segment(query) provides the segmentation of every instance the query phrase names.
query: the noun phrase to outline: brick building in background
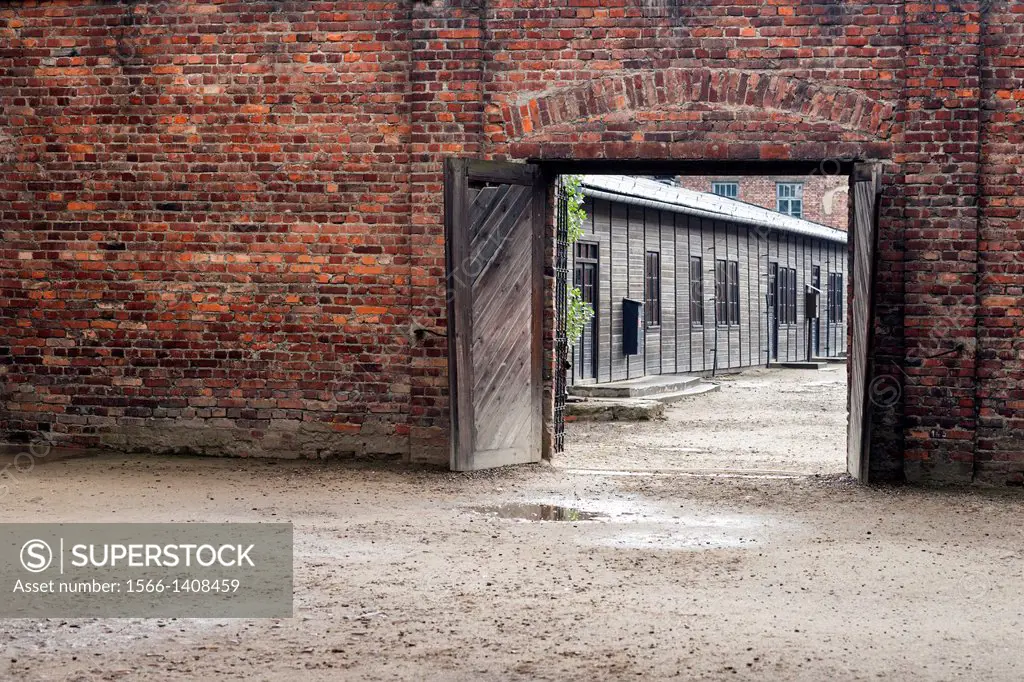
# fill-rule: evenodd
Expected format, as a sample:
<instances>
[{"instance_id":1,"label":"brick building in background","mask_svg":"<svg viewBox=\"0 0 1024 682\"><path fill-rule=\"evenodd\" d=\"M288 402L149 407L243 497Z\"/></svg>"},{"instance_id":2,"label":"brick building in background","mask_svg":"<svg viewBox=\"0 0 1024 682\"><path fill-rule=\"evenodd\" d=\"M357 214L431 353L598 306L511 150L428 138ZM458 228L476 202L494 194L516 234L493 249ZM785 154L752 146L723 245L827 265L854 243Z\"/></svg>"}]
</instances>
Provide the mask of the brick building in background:
<instances>
[{"instance_id":1,"label":"brick building in background","mask_svg":"<svg viewBox=\"0 0 1024 682\"><path fill-rule=\"evenodd\" d=\"M844 231L848 229L848 210L849 182L846 176L817 174L804 176L677 176L676 181L680 186L697 191L710 192L769 209L783 212L796 217Z\"/></svg>"},{"instance_id":2,"label":"brick building in background","mask_svg":"<svg viewBox=\"0 0 1024 682\"><path fill-rule=\"evenodd\" d=\"M8 440L48 435L58 443L146 451L305 457L386 454L442 464L449 460L443 161L450 156L549 162L567 160L759 163L773 173L806 172L824 159L859 159L883 164L874 329L875 375L885 383L873 414L871 469L876 478L930 482L1024 482L1024 265L1024 1L949 2L780 0L770 3L558 0L409 0L300 2L12 1L0 4L0 430Z\"/></svg>"}]
</instances>

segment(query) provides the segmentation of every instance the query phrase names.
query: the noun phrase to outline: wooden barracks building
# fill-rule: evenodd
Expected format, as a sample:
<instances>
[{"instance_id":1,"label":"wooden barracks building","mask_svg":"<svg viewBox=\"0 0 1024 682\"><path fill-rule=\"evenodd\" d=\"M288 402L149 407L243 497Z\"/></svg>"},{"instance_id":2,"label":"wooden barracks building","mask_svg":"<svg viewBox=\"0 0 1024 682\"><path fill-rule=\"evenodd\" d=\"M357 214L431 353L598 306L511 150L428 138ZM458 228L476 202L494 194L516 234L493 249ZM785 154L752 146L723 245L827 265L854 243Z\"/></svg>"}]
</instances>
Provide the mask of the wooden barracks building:
<instances>
[{"instance_id":1,"label":"wooden barracks building","mask_svg":"<svg viewBox=\"0 0 1024 682\"><path fill-rule=\"evenodd\" d=\"M584 235L572 248L573 281L593 307L596 315L573 350L571 381L576 384L613 381L654 374L701 372L845 355L847 341L845 313L847 273L847 233L750 204L641 177L591 175L583 179L587 216Z\"/></svg>"}]
</instances>

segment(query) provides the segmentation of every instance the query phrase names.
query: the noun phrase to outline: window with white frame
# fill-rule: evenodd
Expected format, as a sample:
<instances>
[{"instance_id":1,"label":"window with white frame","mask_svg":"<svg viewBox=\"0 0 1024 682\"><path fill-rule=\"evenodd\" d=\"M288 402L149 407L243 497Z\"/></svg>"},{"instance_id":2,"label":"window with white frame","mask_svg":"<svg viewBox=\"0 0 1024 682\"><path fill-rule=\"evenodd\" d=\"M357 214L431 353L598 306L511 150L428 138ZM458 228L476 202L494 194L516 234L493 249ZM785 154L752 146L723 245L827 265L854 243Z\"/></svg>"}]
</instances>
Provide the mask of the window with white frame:
<instances>
[{"instance_id":1,"label":"window with white frame","mask_svg":"<svg viewBox=\"0 0 1024 682\"><path fill-rule=\"evenodd\" d=\"M727 198L734 199L738 198L738 182L720 181L714 181L711 186L711 190L713 194Z\"/></svg>"},{"instance_id":2,"label":"window with white frame","mask_svg":"<svg viewBox=\"0 0 1024 682\"><path fill-rule=\"evenodd\" d=\"M803 183L797 182L777 183L777 210L778 212L798 218L802 218L803 188Z\"/></svg>"}]
</instances>

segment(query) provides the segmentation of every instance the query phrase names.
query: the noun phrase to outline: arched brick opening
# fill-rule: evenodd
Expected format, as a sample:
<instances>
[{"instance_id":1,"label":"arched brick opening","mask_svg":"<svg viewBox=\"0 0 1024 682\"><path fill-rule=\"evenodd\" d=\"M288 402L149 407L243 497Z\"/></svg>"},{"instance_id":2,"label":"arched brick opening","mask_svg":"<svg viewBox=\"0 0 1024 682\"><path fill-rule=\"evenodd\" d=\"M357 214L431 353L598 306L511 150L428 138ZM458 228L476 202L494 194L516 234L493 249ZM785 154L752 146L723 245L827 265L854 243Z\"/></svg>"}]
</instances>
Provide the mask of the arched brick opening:
<instances>
[{"instance_id":1,"label":"arched brick opening","mask_svg":"<svg viewBox=\"0 0 1024 682\"><path fill-rule=\"evenodd\" d=\"M784 137L787 126L806 139L835 144L843 142L880 143L891 137L893 107L850 89L828 87L795 77L732 69L674 69L622 74L563 89L524 101L501 104L501 127L512 157L550 158L565 150L558 144L571 144L573 156L585 158L608 153L625 158L652 154L659 158L685 158L702 149L694 144L700 136L733 140L740 132L731 122L757 123L750 138L766 146L753 155L750 147L733 150L712 149L709 158L832 158L836 154L808 154L800 147L792 148ZM621 146L602 150L601 143L619 142ZM646 147L629 149L630 142L646 143ZM771 148L785 142L786 148ZM629 120L637 124L630 130Z\"/></svg>"},{"instance_id":2,"label":"arched brick opening","mask_svg":"<svg viewBox=\"0 0 1024 682\"><path fill-rule=\"evenodd\" d=\"M690 172L726 163L738 173L772 174L783 164L800 166L802 175L847 173L853 160L885 162L892 182L892 106L866 97L854 91L827 87L790 77L732 70L718 72L707 69L671 69L663 71L620 74L579 86L558 89L517 105L505 104L489 118L497 157L542 164L552 161L562 169L597 161L608 172L616 172L616 165L627 161L633 170L648 164L670 174L674 165ZM546 292L545 339L546 350L545 417L548 439L552 425L554 354L554 278L548 277ZM887 433L877 445L876 477L889 478L901 466L900 454ZM554 269L554 225L550 219L547 228L549 271ZM551 455L551 442L545 442L545 453Z\"/></svg>"}]
</instances>

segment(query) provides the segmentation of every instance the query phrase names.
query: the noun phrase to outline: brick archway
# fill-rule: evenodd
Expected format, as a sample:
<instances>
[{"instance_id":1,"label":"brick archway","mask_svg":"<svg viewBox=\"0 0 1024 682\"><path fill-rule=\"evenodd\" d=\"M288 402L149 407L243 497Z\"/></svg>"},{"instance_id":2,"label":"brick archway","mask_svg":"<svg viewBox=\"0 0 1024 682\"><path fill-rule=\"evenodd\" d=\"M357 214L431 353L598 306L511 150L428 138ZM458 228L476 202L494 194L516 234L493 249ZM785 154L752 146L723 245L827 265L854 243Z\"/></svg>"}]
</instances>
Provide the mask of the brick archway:
<instances>
[{"instance_id":1,"label":"brick archway","mask_svg":"<svg viewBox=\"0 0 1024 682\"><path fill-rule=\"evenodd\" d=\"M624 73L493 107L489 122L494 146L515 158L548 158L567 155L576 158L713 158L739 159L826 158L820 143L829 143L831 155L854 154L880 158L889 156L888 141L893 131L893 107L851 89L823 86L798 77L745 70L675 68L656 71ZM757 141L716 139L720 134L732 136L745 122L759 121ZM804 140L806 149L792 145L794 132Z\"/></svg>"},{"instance_id":2,"label":"brick archway","mask_svg":"<svg viewBox=\"0 0 1024 682\"><path fill-rule=\"evenodd\" d=\"M631 168L670 168L677 164L710 169L715 162L738 163L754 174L781 167L777 162L794 162L810 174L840 172L840 160L892 160L893 152L894 106L850 89L819 84L794 76L748 70L678 69L620 73L579 85L572 85L490 109L488 122L492 156L543 162L553 160L552 169L598 160L614 163L628 161ZM551 371L555 370L553 316L546 314L545 339ZM545 384L545 420L547 429L553 428L553 386ZM546 298L549 312L554 310L553 286L549 283ZM549 223L546 235L553 249L553 227ZM544 448L550 454L550 442Z\"/></svg>"}]
</instances>

